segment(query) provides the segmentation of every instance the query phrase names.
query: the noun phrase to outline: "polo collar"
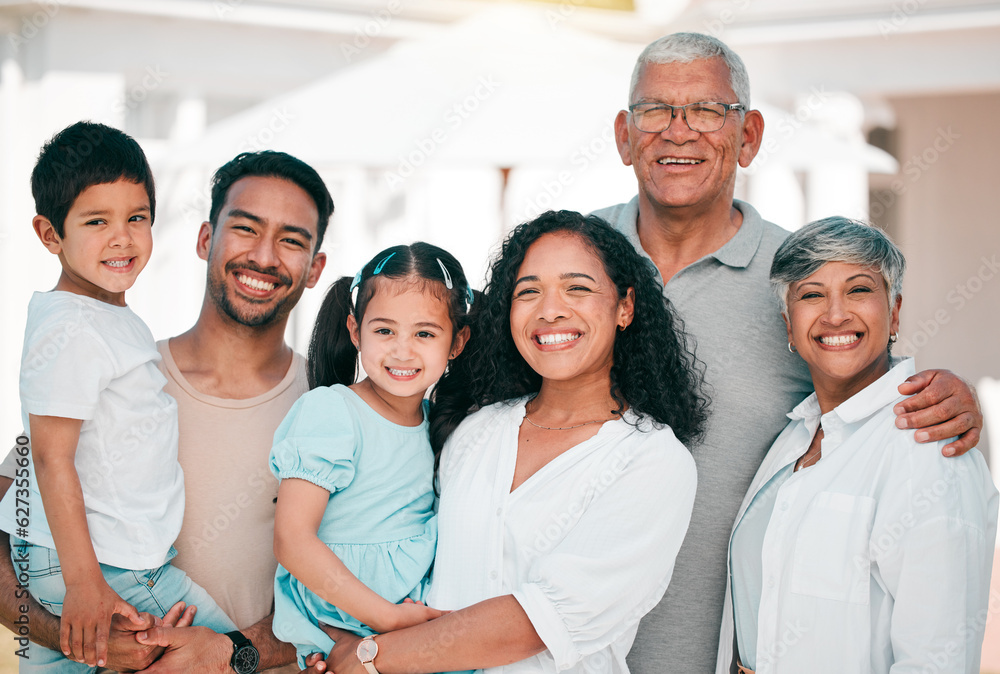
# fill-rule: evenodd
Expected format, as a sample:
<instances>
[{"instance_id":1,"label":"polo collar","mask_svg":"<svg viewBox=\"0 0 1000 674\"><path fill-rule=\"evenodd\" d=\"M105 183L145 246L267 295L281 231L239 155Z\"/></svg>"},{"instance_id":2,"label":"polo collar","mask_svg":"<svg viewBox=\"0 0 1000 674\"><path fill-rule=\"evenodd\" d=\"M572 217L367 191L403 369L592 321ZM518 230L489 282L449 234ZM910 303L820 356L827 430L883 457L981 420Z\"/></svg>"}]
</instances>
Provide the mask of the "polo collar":
<instances>
[{"instance_id":1,"label":"polo collar","mask_svg":"<svg viewBox=\"0 0 1000 674\"><path fill-rule=\"evenodd\" d=\"M749 204L740 200L734 199L733 204L743 215L742 223L735 235L721 247L709 255L728 267L745 268L751 263L759 247L764 231L763 220L757 211Z\"/></svg>"},{"instance_id":2,"label":"polo collar","mask_svg":"<svg viewBox=\"0 0 1000 674\"><path fill-rule=\"evenodd\" d=\"M759 247L764 231L764 223L758 212L750 204L734 198L733 204L743 215L742 224L734 236L719 249L701 258L703 260L710 257L714 258L722 264L736 268L745 268L750 264ZM624 209L619 216L621 222L625 223L621 230L640 253L648 257L641 244L638 233L638 195L624 206Z\"/></svg>"}]
</instances>

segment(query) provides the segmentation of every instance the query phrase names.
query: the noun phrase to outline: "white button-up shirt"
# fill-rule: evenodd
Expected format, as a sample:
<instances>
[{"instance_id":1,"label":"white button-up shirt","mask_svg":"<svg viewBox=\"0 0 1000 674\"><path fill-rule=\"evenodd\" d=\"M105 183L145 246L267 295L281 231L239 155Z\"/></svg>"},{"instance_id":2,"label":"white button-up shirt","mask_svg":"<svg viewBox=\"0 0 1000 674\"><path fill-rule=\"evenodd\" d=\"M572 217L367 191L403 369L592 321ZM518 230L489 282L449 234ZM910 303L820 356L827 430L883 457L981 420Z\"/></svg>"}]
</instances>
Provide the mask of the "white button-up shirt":
<instances>
[{"instance_id":1,"label":"white button-up shirt","mask_svg":"<svg viewBox=\"0 0 1000 674\"><path fill-rule=\"evenodd\" d=\"M734 592L727 588L717 673L728 673L732 655L734 625L732 597L759 591L755 671L759 674L783 673L908 672L979 672L997 520L998 495L981 454L976 449L958 458L944 458L940 452L945 442L916 444L912 432L895 429L893 406L902 399L896 387L915 371L910 358L824 416L813 394L788 414L792 421L775 441L750 487L734 525L734 532L771 478L805 453L821 422L824 432L821 461L777 483L773 511L757 547L760 557L760 576L731 574L731 584L743 584ZM730 546L730 563L741 553Z\"/></svg>"},{"instance_id":2,"label":"white button-up shirt","mask_svg":"<svg viewBox=\"0 0 1000 674\"><path fill-rule=\"evenodd\" d=\"M491 673L551 673L562 671L609 674L627 672L625 658L633 642L640 618L658 603L669 582L675 557L687 530L696 488L696 467L690 454L668 428L637 430L634 415L604 424L595 436L562 453L511 492L519 427L525 415L524 400L511 404L500 403L480 410L462 423L445 445L440 472L439 542L428 604L441 609L459 609L492 597L512 594L522 607L548 650L518 663L486 670Z\"/></svg>"}]
</instances>

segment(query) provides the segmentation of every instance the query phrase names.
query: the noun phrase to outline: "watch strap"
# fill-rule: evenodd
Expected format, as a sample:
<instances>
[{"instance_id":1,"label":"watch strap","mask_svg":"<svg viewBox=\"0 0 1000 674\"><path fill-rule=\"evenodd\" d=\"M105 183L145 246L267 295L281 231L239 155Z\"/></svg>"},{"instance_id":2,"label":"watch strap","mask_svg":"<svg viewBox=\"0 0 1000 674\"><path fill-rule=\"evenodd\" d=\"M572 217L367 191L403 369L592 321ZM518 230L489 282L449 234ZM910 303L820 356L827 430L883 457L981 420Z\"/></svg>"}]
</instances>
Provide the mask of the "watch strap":
<instances>
[{"instance_id":1,"label":"watch strap","mask_svg":"<svg viewBox=\"0 0 1000 674\"><path fill-rule=\"evenodd\" d=\"M259 661L259 655L251 640L241 632L237 630L225 633L225 635L233 642L234 648L233 653L230 659L230 667L239 674L254 674L257 670L257 665ZM253 663L250 667L239 657L240 653L244 648L252 652L247 655Z\"/></svg>"},{"instance_id":2,"label":"watch strap","mask_svg":"<svg viewBox=\"0 0 1000 674\"><path fill-rule=\"evenodd\" d=\"M369 641L375 645L375 652L370 660L366 660L362 659L359 653L359 659L362 665L369 674L380 674L373 662L378 653L378 648L377 644L374 640L373 636L367 636L361 641Z\"/></svg>"}]
</instances>

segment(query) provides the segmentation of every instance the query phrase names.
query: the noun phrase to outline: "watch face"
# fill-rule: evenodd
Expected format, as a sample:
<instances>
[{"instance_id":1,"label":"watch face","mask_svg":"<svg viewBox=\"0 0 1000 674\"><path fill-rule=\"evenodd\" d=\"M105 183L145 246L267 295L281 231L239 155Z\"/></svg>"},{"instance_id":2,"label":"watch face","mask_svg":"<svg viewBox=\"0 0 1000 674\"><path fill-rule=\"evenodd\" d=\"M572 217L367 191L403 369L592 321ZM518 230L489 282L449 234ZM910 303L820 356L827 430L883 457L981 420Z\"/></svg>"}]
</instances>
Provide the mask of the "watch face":
<instances>
[{"instance_id":1,"label":"watch face","mask_svg":"<svg viewBox=\"0 0 1000 674\"><path fill-rule=\"evenodd\" d=\"M257 650L252 646L243 646L236 651L232 657L231 664L238 674L252 674L256 672L259 661L259 655Z\"/></svg>"},{"instance_id":2,"label":"watch face","mask_svg":"<svg viewBox=\"0 0 1000 674\"><path fill-rule=\"evenodd\" d=\"M364 639L358 644L357 651L357 655L362 662L369 662L373 660L377 654L378 648L377 644L371 639Z\"/></svg>"}]
</instances>

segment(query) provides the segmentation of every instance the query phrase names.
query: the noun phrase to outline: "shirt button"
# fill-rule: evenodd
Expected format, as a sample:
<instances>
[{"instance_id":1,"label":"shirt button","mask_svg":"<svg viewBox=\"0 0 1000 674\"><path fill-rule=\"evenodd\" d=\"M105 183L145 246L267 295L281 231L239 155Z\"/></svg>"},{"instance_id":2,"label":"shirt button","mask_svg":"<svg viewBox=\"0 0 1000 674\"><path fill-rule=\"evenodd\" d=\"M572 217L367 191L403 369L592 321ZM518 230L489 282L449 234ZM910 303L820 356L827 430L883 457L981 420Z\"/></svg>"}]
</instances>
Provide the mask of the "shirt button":
<instances>
[{"instance_id":1,"label":"shirt button","mask_svg":"<svg viewBox=\"0 0 1000 674\"><path fill-rule=\"evenodd\" d=\"M780 506L780 508L782 511L786 511L788 508L788 504L787 502L783 502Z\"/></svg>"},{"instance_id":2,"label":"shirt button","mask_svg":"<svg viewBox=\"0 0 1000 674\"><path fill-rule=\"evenodd\" d=\"M150 588L154 587L155 583L155 580L151 579L145 584Z\"/></svg>"},{"instance_id":3,"label":"shirt button","mask_svg":"<svg viewBox=\"0 0 1000 674\"><path fill-rule=\"evenodd\" d=\"M498 517L502 515L502 508L498 507L496 511L496 514Z\"/></svg>"},{"instance_id":4,"label":"shirt button","mask_svg":"<svg viewBox=\"0 0 1000 674\"><path fill-rule=\"evenodd\" d=\"M769 588L773 588L775 585L775 581L773 577L769 577L767 584Z\"/></svg>"},{"instance_id":5,"label":"shirt button","mask_svg":"<svg viewBox=\"0 0 1000 674\"><path fill-rule=\"evenodd\" d=\"M492 572L491 570L489 576L491 580L496 580L498 576L497 570L493 570Z\"/></svg>"}]
</instances>

